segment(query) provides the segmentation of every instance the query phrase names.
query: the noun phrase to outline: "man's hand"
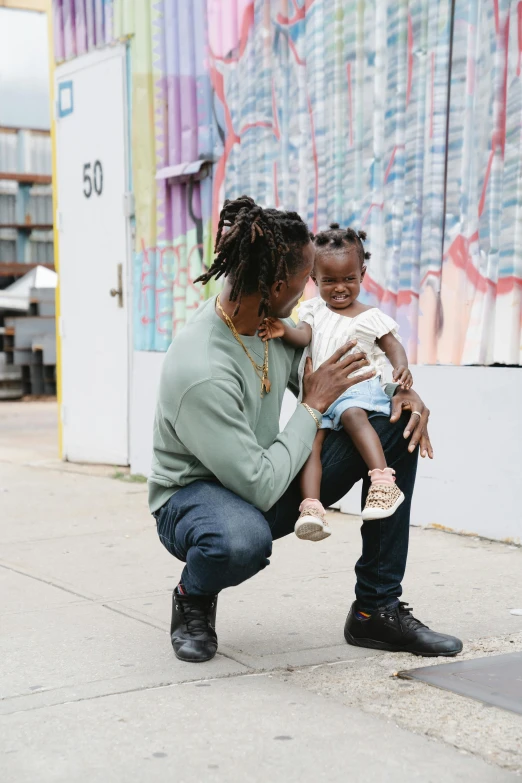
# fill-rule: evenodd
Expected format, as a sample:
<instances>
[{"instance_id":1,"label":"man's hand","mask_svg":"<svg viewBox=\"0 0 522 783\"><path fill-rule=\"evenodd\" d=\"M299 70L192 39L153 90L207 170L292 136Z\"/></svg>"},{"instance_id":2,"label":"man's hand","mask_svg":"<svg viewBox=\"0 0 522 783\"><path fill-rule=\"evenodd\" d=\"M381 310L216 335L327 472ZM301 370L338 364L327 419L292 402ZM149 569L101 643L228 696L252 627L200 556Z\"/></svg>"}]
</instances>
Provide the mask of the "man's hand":
<instances>
[{"instance_id":1,"label":"man's hand","mask_svg":"<svg viewBox=\"0 0 522 783\"><path fill-rule=\"evenodd\" d=\"M413 378L411 372L407 366L399 366L393 369L393 380L400 384L401 388L405 390L409 390L413 384Z\"/></svg>"},{"instance_id":2,"label":"man's hand","mask_svg":"<svg viewBox=\"0 0 522 783\"><path fill-rule=\"evenodd\" d=\"M312 368L312 362L309 356L307 359L303 379L303 396L302 401L323 414L334 401L350 387L362 381L371 379L376 374L373 370L354 377L346 377L352 373L369 365L366 355L360 352L346 355L349 350L355 346L356 341L351 341L338 350L313 373Z\"/></svg>"},{"instance_id":3,"label":"man's hand","mask_svg":"<svg viewBox=\"0 0 522 783\"><path fill-rule=\"evenodd\" d=\"M285 325L280 319L272 318L265 318L258 331L258 333L263 342L265 342L269 340L283 337L285 333Z\"/></svg>"},{"instance_id":4,"label":"man's hand","mask_svg":"<svg viewBox=\"0 0 522 783\"><path fill-rule=\"evenodd\" d=\"M424 404L418 394L412 390L404 390L399 387L391 400L391 415L390 419L392 423L397 422L404 410L412 412L404 433L405 438L411 437L410 443L408 449L411 453L419 444L421 457L426 457L433 458L433 451L430 440L427 427L430 411Z\"/></svg>"}]
</instances>

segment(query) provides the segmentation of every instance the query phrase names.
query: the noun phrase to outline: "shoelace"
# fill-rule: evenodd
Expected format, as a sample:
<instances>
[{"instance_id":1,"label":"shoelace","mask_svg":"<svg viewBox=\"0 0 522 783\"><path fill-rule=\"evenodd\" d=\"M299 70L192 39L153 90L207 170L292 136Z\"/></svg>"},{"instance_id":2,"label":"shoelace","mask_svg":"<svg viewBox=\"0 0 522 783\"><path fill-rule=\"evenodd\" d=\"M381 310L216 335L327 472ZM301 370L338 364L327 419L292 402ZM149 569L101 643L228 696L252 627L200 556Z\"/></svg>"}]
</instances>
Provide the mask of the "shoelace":
<instances>
[{"instance_id":1,"label":"shoelace","mask_svg":"<svg viewBox=\"0 0 522 783\"><path fill-rule=\"evenodd\" d=\"M421 628L429 628L411 614L413 610L406 602L400 602L399 604L398 611L402 622L408 629L413 630L417 630Z\"/></svg>"},{"instance_id":2,"label":"shoelace","mask_svg":"<svg viewBox=\"0 0 522 783\"><path fill-rule=\"evenodd\" d=\"M208 631L209 625L209 616L210 612L213 607L213 601L203 600L196 602L192 598L190 602L178 600L178 603L182 611L187 629L187 633L191 636L197 636Z\"/></svg>"},{"instance_id":3,"label":"shoelace","mask_svg":"<svg viewBox=\"0 0 522 783\"><path fill-rule=\"evenodd\" d=\"M386 499L389 493L384 489L390 487L394 488L396 485L383 485L373 484L371 488L372 490L372 499L376 499L380 501Z\"/></svg>"}]
</instances>

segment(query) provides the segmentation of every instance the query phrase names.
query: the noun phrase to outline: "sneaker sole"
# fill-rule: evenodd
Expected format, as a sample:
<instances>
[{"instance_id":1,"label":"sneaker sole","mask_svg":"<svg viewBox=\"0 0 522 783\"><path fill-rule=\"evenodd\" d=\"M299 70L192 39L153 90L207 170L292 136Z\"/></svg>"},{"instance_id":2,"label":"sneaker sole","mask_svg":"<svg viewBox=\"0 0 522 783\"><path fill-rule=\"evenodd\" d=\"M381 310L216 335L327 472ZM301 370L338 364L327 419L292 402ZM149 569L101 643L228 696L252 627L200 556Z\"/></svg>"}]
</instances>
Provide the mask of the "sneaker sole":
<instances>
[{"instance_id":1,"label":"sneaker sole","mask_svg":"<svg viewBox=\"0 0 522 783\"><path fill-rule=\"evenodd\" d=\"M326 528L321 531L314 534L312 534L305 540L310 540L314 542L318 542L323 540L331 536L331 531L327 528Z\"/></svg>"},{"instance_id":2,"label":"sneaker sole","mask_svg":"<svg viewBox=\"0 0 522 783\"><path fill-rule=\"evenodd\" d=\"M375 509L363 510L362 515L362 521L368 521L386 518L393 515L398 508L403 502L405 498L404 494L401 491L401 495L390 509Z\"/></svg>"},{"instance_id":3,"label":"sneaker sole","mask_svg":"<svg viewBox=\"0 0 522 783\"><path fill-rule=\"evenodd\" d=\"M347 643L353 646L392 652L403 652L412 654L416 656L425 657L454 657L462 652L462 648L454 651L444 652L425 652L393 645L375 640L362 638L358 639L354 637L348 632L345 631L345 639Z\"/></svg>"},{"instance_id":4,"label":"sneaker sole","mask_svg":"<svg viewBox=\"0 0 522 783\"><path fill-rule=\"evenodd\" d=\"M307 521L306 518L296 523L294 530L297 537L302 540L307 540L318 541L328 537L331 535L331 531L315 521Z\"/></svg>"}]
</instances>

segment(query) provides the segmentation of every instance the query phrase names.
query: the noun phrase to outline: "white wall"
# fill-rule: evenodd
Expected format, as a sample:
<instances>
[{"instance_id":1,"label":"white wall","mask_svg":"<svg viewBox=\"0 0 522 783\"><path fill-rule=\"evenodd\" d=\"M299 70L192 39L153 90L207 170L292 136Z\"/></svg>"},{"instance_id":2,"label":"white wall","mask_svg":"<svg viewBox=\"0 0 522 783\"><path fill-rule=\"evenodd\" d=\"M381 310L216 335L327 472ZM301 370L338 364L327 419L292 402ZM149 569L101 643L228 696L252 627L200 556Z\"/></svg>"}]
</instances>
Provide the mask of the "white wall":
<instances>
[{"instance_id":1,"label":"white wall","mask_svg":"<svg viewBox=\"0 0 522 783\"><path fill-rule=\"evenodd\" d=\"M422 525L435 524L496 539L510 539L522 544L522 499L520 493L522 469L522 368L478 367L416 367L413 372L417 389L431 410L431 435L435 452L434 461L420 460L420 469L413 507L413 522Z\"/></svg>"},{"instance_id":2,"label":"white wall","mask_svg":"<svg viewBox=\"0 0 522 783\"><path fill-rule=\"evenodd\" d=\"M132 363L132 381L130 411L130 460L131 472L135 474L149 475L151 466L153 425L156 397L162 365L165 354L161 352L134 351Z\"/></svg>"},{"instance_id":3,"label":"white wall","mask_svg":"<svg viewBox=\"0 0 522 783\"><path fill-rule=\"evenodd\" d=\"M522 473L522 368L507 368L419 366L413 368L415 387L431 410L430 431L435 452L435 460L419 460L419 471L413 505L412 523L418 525L439 525L455 531L471 533L495 539L509 539L522 544L522 502L519 490ZM149 474L152 445L152 428L156 391L164 353L134 352L131 402L131 470L135 473ZM360 506L360 483L346 497L341 506L346 513L358 513ZM288 393L283 407L282 422L288 420L296 401Z\"/></svg>"}]
</instances>

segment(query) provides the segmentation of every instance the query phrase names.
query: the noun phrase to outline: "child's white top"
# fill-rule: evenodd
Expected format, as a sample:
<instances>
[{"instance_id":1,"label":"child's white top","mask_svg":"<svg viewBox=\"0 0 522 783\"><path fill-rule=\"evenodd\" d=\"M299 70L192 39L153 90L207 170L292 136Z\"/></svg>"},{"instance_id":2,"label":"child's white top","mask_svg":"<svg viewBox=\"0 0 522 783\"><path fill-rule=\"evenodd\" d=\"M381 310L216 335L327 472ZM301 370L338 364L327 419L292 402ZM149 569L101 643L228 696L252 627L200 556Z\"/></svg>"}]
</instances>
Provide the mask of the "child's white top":
<instances>
[{"instance_id":1,"label":"child's white top","mask_svg":"<svg viewBox=\"0 0 522 783\"><path fill-rule=\"evenodd\" d=\"M357 346L347 353L362 352L366 353L370 366L350 374L352 376L363 374L373 368L383 383L383 374L387 361L385 354L376 343L377 339L391 332L399 341L398 325L393 319L375 307L369 309L352 318L337 313L329 309L324 301L319 296L301 303L297 311L299 320L310 325L312 329L312 343L305 351L299 370L299 378L302 379L306 357L311 355L314 371L339 348L352 339L357 339Z\"/></svg>"}]
</instances>

